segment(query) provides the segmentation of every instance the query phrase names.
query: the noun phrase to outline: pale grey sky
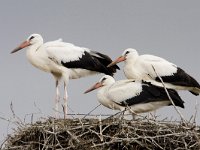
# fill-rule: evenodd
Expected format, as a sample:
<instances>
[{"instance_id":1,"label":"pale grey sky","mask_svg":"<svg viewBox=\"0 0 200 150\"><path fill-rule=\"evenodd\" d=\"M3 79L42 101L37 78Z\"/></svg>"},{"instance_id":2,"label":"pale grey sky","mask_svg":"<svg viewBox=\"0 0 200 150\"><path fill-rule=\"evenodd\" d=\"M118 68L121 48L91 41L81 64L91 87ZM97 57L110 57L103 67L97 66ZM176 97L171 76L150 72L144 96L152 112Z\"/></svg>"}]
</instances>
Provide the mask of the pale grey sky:
<instances>
[{"instance_id":1,"label":"pale grey sky","mask_svg":"<svg viewBox=\"0 0 200 150\"><path fill-rule=\"evenodd\" d=\"M21 0L16 1L10 0L0 1L0 18L1 22L0 27L0 48L1 52L0 59L0 68L1 72L0 85L1 90L0 95L1 102L0 109L0 117L11 118L12 116L9 106L12 101L16 115L23 119L26 114L34 113L38 111L34 103L40 108L43 114L34 115L34 120L40 117L46 117L52 115L53 111L55 92L55 82L51 75L35 68L26 60L25 49L11 56L10 51L23 41L32 33L38 33L42 35L45 41L55 40L61 38L66 42L68 42L107 54L113 59L121 55L124 49L131 47L137 49L140 54L153 54L164 58L176 64L186 71L200 82L199 66L200 64L200 52L199 48L200 42L200 1L196 0L170 0L166 1L154 0L127 0L123 1L115 0L103 0L99 1L89 0L76 1L72 0L61 0L57 1L49 0L37 0L33 1ZM69 107L76 113L86 113L93 109L98 103L95 91L84 96L83 92L98 80L102 75L88 77L70 81L69 86ZM180 109L184 116L188 119L194 114L196 101L199 102L200 98L194 96L188 92L179 92L182 98L185 102L185 109ZM180 118L172 106L158 110L157 114L162 116L162 118L167 117ZM0 119L0 143L10 130L11 126L7 122ZM114 113L107 108L100 107L93 113ZM125 78L122 69L114 76L117 80ZM200 121L199 112L196 120ZM27 116L27 123L31 117ZM123 63L118 66L124 67Z\"/></svg>"}]
</instances>

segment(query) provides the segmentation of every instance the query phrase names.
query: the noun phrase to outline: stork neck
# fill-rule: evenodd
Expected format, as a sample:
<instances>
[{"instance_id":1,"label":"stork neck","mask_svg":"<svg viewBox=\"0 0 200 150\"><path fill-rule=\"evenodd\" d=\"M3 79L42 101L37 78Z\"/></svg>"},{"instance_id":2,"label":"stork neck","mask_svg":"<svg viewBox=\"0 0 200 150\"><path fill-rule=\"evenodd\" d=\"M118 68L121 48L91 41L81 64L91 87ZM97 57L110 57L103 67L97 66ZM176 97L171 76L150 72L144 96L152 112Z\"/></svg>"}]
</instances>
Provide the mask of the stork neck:
<instances>
[{"instance_id":1,"label":"stork neck","mask_svg":"<svg viewBox=\"0 0 200 150\"><path fill-rule=\"evenodd\" d=\"M36 43L28 47L27 52L27 56L28 58L36 53L42 45L41 43Z\"/></svg>"},{"instance_id":2,"label":"stork neck","mask_svg":"<svg viewBox=\"0 0 200 150\"><path fill-rule=\"evenodd\" d=\"M42 45L41 43L38 43L34 44L28 47L26 54L29 61L30 61L34 66L36 62L35 61L38 55L39 54L35 52L39 51L37 52L41 51L39 50Z\"/></svg>"},{"instance_id":3,"label":"stork neck","mask_svg":"<svg viewBox=\"0 0 200 150\"><path fill-rule=\"evenodd\" d=\"M29 45L28 51L36 51L41 47L42 43L38 42L40 43L36 43L30 46Z\"/></svg>"},{"instance_id":4,"label":"stork neck","mask_svg":"<svg viewBox=\"0 0 200 150\"><path fill-rule=\"evenodd\" d=\"M124 68L123 68L125 76L127 77L125 78L132 79L141 78L140 75L142 74L139 74L137 69L135 69L135 65L136 65L138 60L138 56L135 55L134 57L132 54L132 56L125 60Z\"/></svg>"},{"instance_id":5,"label":"stork neck","mask_svg":"<svg viewBox=\"0 0 200 150\"><path fill-rule=\"evenodd\" d=\"M125 61L124 60L126 66L127 63L128 64L135 64L136 60L138 59L139 55L135 53L136 54L132 54L128 56L127 57Z\"/></svg>"},{"instance_id":6,"label":"stork neck","mask_svg":"<svg viewBox=\"0 0 200 150\"><path fill-rule=\"evenodd\" d=\"M111 86L104 86L100 88L97 93L97 97L100 103L102 103L106 98L106 92L109 90L107 89Z\"/></svg>"}]
</instances>

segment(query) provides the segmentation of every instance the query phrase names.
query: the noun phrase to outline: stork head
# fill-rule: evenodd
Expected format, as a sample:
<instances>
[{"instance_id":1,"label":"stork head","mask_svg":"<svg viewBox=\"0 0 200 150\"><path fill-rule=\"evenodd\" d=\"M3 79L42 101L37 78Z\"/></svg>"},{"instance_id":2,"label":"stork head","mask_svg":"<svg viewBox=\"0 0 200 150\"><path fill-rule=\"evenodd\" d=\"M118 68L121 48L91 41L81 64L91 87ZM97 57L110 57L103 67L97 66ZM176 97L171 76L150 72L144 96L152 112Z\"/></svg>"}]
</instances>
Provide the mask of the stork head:
<instances>
[{"instance_id":1,"label":"stork head","mask_svg":"<svg viewBox=\"0 0 200 150\"><path fill-rule=\"evenodd\" d=\"M31 45L38 44L39 45L43 44L43 39L41 35L37 34L32 34L27 38L28 39L23 42L10 53L14 53L22 49Z\"/></svg>"},{"instance_id":2,"label":"stork head","mask_svg":"<svg viewBox=\"0 0 200 150\"><path fill-rule=\"evenodd\" d=\"M111 85L111 84L115 83L115 81L113 77L108 75L103 76L100 80L98 80L100 81L95 84L90 88L84 92L85 94L99 88L107 85Z\"/></svg>"},{"instance_id":3,"label":"stork head","mask_svg":"<svg viewBox=\"0 0 200 150\"><path fill-rule=\"evenodd\" d=\"M137 55L138 57L138 53L135 49L131 48L129 48L125 50L120 57L119 57L114 61L110 63L107 67L110 67L120 62L125 61L130 58L130 59Z\"/></svg>"},{"instance_id":4,"label":"stork head","mask_svg":"<svg viewBox=\"0 0 200 150\"><path fill-rule=\"evenodd\" d=\"M129 48L125 50L124 51L122 54L123 57L125 57L125 60L129 58L130 57L137 55L138 55L138 54L137 50L132 48Z\"/></svg>"}]
</instances>

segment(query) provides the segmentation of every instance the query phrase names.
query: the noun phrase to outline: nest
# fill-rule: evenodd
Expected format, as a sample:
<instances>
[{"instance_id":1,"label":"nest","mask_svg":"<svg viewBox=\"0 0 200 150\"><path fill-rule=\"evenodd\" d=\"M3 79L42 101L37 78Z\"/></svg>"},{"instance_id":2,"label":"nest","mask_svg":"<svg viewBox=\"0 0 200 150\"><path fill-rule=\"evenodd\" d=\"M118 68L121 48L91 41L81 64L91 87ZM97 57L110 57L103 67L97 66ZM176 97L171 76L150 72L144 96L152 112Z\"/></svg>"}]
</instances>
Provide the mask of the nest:
<instances>
[{"instance_id":1,"label":"nest","mask_svg":"<svg viewBox=\"0 0 200 150\"><path fill-rule=\"evenodd\" d=\"M104 149L127 150L132 149L137 150L152 149L156 150L165 149L163 150L186 149L193 149L195 150L200 149L200 128L192 124L185 124L178 122L169 122L159 121L144 119L140 119L133 121L129 121L121 119L115 119L113 118L101 120L97 119L80 119L48 119L42 122L38 122L24 126L19 127L13 136L9 136L5 144L4 149L27 150L39 150L37 149L46 150L52 150L56 149L65 150L75 150L79 149L84 150L100 150Z\"/></svg>"}]
</instances>

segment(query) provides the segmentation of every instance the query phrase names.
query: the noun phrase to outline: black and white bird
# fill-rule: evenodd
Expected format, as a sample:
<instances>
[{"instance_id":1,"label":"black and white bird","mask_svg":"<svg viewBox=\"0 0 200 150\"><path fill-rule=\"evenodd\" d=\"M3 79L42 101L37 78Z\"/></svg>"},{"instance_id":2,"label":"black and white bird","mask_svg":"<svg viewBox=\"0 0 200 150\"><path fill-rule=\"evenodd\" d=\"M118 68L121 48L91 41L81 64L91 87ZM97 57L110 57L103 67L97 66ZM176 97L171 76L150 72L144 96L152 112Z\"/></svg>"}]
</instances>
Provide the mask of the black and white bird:
<instances>
[{"instance_id":1,"label":"black and white bird","mask_svg":"<svg viewBox=\"0 0 200 150\"><path fill-rule=\"evenodd\" d=\"M162 86L159 76L161 77L167 88L178 90L187 90L191 92L191 93L195 95L199 95L200 91L200 86L198 82L191 76L188 74L182 69L178 67L174 64L162 58L152 55L144 54L146 55L139 55L137 51L135 49L129 48L124 51L122 55L110 64L107 66L109 67L114 65L120 62L124 61L125 65L124 66L124 72L125 76L129 79L146 80L151 80L156 84L160 86Z\"/></svg>"},{"instance_id":2,"label":"black and white bird","mask_svg":"<svg viewBox=\"0 0 200 150\"><path fill-rule=\"evenodd\" d=\"M67 86L70 79L75 79L86 76L98 73L103 73L109 75L113 75L119 67L116 65L110 68L107 68L107 65L113 61L108 56L98 52L92 51L87 48L79 47L69 43L62 42L61 39L54 41L43 43L43 39L41 35L37 34L32 34L21 44L10 53L14 53L26 47L27 47L27 57L31 64L36 67L46 72L51 73L54 77L56 81L56 99L55 104L56 116L57 118L58 105L60 94L58 85L60 80L63 79L64 81L64 112L66 118L67 112L67 100L68 96L67 91Z\"/></svg>"},{"instance_id":3,"label":"black and white bird","mask_svg":"<svg viewBox=\"0 0 200 150\"><path fill-rule=\"evenodd\" d=\"M172 104L167 95L164 88L162 87L153 85L152 83L141 80L132 80L134 79L115 81L114 78L108 75L105 75L94 85L86 91L84 92L86 93L99 88L98 92L97 93L97 98L100 103L106 107L112 109L116 110L125 111L125 114L132 114L134 119L134 113L142 113L152 111L162 107L172 105ZM174 103L177 106L184 108L184 103L176 91L172 89L168 89L168 92Z\"/></svg>"}]
</instances>

